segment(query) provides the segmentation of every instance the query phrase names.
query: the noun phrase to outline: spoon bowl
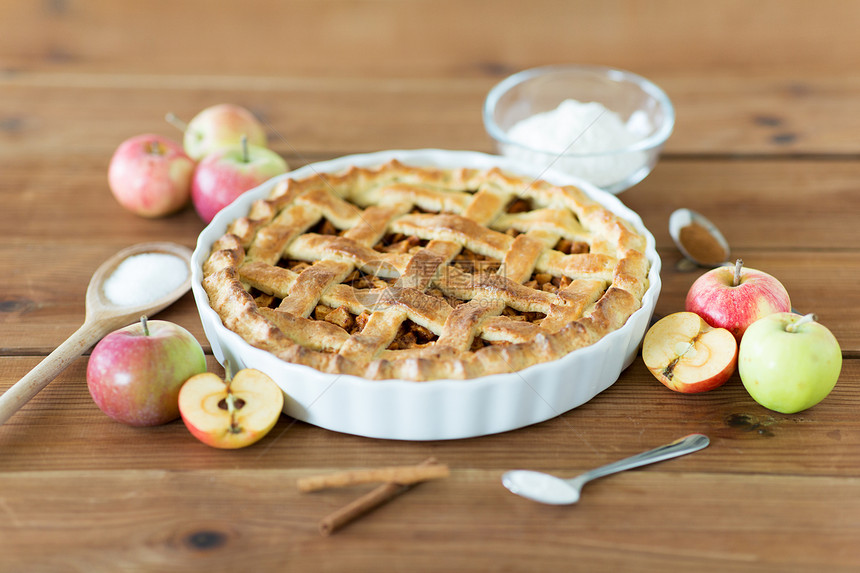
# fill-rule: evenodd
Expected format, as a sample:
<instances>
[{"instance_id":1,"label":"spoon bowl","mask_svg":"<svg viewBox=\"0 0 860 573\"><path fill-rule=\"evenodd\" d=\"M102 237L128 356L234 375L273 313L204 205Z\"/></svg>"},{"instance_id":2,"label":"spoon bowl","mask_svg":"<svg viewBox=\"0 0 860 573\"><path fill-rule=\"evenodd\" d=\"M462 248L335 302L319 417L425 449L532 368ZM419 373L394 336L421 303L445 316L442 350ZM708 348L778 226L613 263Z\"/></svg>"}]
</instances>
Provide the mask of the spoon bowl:
<instances>
[{"instance_id":1,"label":"spoon bowl","mask_svg":"<svg viewBox=\"0 0 860 573\"><path fill-rule=\"evenodd\" d=\"M191 285L191 274L190 270L191 250L183 246L167 242L152 242L133 245L118 252L100 265L91 278L86 295L86 316L97 315L99 319L126 324L138 319L141 314L156 314L174 302L189 290ZM185 281L172 291L160 297L139 305L128 306L118 305L111 301L105 293L105 283L121 263L129 257L148 253L156 253L173 255L185 261L189 268Z\"/></svg>"},{"instance_id":2,"label":"spoon bowl","mask_svg":"<svg viewBox=\"0 0 860 573\"><path fill-rule=\"evenodd\" d=\"M503 484L509 491L537 502L553 505L566 505L578 503L582 489L570 483L572 480L563 479L546 473L529 470L513 470L505 473L502 479Z\"/></svg>"},{"instance_id":3,"label":"spoon bowl","mask_svg":"<svg viewBox=\"0 0 860 573\"><path fill-rule=\"evenodd\" d=\"M691 453L707 447L709 443L708 437L702 434L691 434L671 443L592 470L571 479L564 479L545 473L527 470L514 470L506 472L502 477L502 484L513 493L541 503L555 505L569 505L578 502L582 488L588 482L597 478Z\"/></svg>"},{"instance_id":4,"label":"spoon bowl","mask_svg":"<svg viewBox=\"0 0 860 573\"><path fill-rule=\"evenodd\" d=\"M191 281L190 263L192 251L186 247L166 242L153 242L134 245L120 251L100 265L90 280L86 294L86 313L83 325L25 376L9 388L0 398L0 426L4 423L80 355L109 332L127 325L139 319L141 315L152 315L162 310L177 300L190 289ZM188 276L184 282L171 291L157 298L141 304L124 306L113 303L107 296L104 289L105 282L123 261L132 256L146 253L161 253L175 256L183 260L189 268Z\"/></svg>"},{"instance_id":5,"label":"spoon bowl","mask_svg":"<svg viewBox=\"0 0 860 573\"><path fill-rule=\"evenodd\" d=\"M669 222L669 230L671 238L684 257L689 261L700 267L715 267L723 265L729 260L730 250L729 244L718 228L709 220L698 212L685 208L679 208L670 215ZM696 223L704 229L722 250L724 254L723 261L703 260L690 251L681 239L682 229Z\"/></svg>"}]
</instances>

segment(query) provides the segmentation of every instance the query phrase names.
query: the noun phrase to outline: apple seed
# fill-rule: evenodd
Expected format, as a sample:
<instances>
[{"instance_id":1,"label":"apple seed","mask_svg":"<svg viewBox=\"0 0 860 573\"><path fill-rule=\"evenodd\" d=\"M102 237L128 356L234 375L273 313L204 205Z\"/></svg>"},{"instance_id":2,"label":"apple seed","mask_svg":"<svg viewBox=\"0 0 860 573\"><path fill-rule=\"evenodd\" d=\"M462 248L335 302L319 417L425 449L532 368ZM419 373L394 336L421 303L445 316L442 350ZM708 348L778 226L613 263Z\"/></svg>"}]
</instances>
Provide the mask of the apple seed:
<instances>
[{"instance_id":1,"label":"apple seed","mask_svg":"<svg viewBox=\"0 0 860 573\"><path fill-rule=\"evenodd\" d=\"M228 410L230 418L230 433L237 434L241 433L242 429L236 418L236 411L245 405L245 401L241 399L236 399L231 390L231 385L233 378L232 366L229 360L225 360L225 381L227 396L218 403L218 407L224 409Z\"/></svg>"},{"instance_id":2,"label":"apple seed","mask_svg":"<svg viewBox=\"0 0 860 573\"><path fill-rule=\"evenodd\" d=\"M231 392L228 397L231 397L233 402L234 408L238 410L245 406L246 402L240 398L235 398ZM218 402L218 407L223 410L229 410L226 397Z\"/></svg>"}]
</instances>

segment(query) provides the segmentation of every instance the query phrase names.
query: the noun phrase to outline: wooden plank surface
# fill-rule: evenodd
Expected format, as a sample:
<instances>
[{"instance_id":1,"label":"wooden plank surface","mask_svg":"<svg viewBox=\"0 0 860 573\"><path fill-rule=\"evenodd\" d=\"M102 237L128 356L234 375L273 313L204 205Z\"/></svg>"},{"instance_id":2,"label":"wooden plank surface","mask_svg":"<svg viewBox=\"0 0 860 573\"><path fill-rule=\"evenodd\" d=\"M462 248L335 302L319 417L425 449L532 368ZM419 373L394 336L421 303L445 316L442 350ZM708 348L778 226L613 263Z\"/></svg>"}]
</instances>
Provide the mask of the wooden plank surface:
<instances>
[{"instance_id":1,"label":"wooden plank surface","mask_svg":"<svg viewBox=\"0 0 860 573\"><path fill-rule=\"evenodd\" d=\"M800 482L770 475L640 472L612 477L612 482L594 484L576 508L539 506L507 494L500 485L490 489L485 482L497 480L498 471L456 470L448 480L422 484L334 538L321 538L315 527L320 517L353 499L362 489L300 495L292 486L299 471L280 469L254 472L254 483L249 485L247 472L239 470L166 472L161 470L6 474L0 478L0 488L19 491L19 498L3 501L4 523L0 527L6 542L29 550L35 559L22 559L19 551L3 560L11 570L36 566L43 570L117 571L117 563L134 563L134 570L159 571L319 569L322 554L331 570L398 570L437 571L440 563L455 570L522 570L540 566L567 568L573 555L591 571L616 571L634 562L636 571L664 571L678 567L697 567L706 559L712 571L810 571L827 561L831 571L850 571L859 556L856 547L859 480L824 477L805 478ZM82 483L76 497L45 490L59 478ZM450 499L454 490L481 510L461 513ZM762 545L780 546L784 550L762 556ZM404 530L401 516L410 515L415 525ZM454 531L480 531L467 541ZM242 503L225 511L240 490ZM451 512L458 512L457 522L451 522ZM603 495L611 487L611 502ZM786 504L794 510L785 517Z\"/></svg>"},{"instance_id":2,"label":"wooden plank surface","mask_svg":"<svg viewBox=\"0 0 860 573\"><path fill-rule=\"evenodd\" d=\"M654 234L664 266L657 317L682 309L686 291L700 271L683 271L667 230L669 213L681 206L700 211L716 222L745 263L775 275L787 286L796 309L816 312L843 345L844 367L837 387L823 403L796 415L775 414L752 401L736 373L722 388L700 395L679 395L658 384L638 358L609 389L579 408L525 429L463 440L415 442L371 439L324 430L282 415L272 432L252 448L218 451L196 441L179 420L158 428L129 428L101 414L87 392L83 355L0 429L0 572L119 571L570 571L856 571L860 566L860 420L860 137L860 42L855 30L860 4L838 0L690 1L324 0L123 3L106 0L4 0L0 5L0 251L0 393L24 375L82 323L87 280L101 262L125 245L165 239L192 247L203 225L192 210L151 221L124 212L109 195L105 174L110 157L121 140L145 131L180 136L163 118L169 110L187 119L207 105L227 101L247 106L266 123L270 145L294 167L347 154L398 148L494 150L480 120L485 92L509 73L539 65L569 62L605 64L638 72L664 87L676 107L677 123L662 160L649 178L620 196ZM451 477L419 485L331 537L319 536L318 520L367 491L367 485L300 495L295 480L315 473L417 463L431 455L450 466ZM699 453L590 483L576 507L548 507L510 495L498 482L503 471L521 466L571 476L693 432L709 434L712 445ZM205 347L210 370L219 374L190 294L158 316L188 328Z\"/></svg>"},{"instance_id":3,"label":"wooden plank surface","mask_svg":"<svg viewBox=\"0 0 860 573\"><path fill-rule=\"evenodd\" d=\"M850 1L822 0L811 6L803 0L763 0L752 5L742 0L716 0L692 7L683 0L663 0L653 3L619 0L600 1L510 0L409 0L406 7L400 0L293 0L285 4L254 0L220 2L217 11L205 0L150 0L145 7L130 7L107 0L35 2L8 0L0 8L0 52L7 54L3 67L14 71L18 69L185 74L192 70L205 75L358 77L452 77L511 71L539 63L568 62L596 63L648 70L730 69L757 72L774 68L789 74L805 69L856 70L860 60L854 25L860 17L860 7Z\"/></svg>"},{"instance_id":4,"label":"wooden plank surface","mask_svg":"<svg viewBox=\"0 0 860 573\"><path fill-rule=\"evenodd\" d=\"M271 146L293 163L322 155L333 156L386 149L434 148L494 151L493 142L485 132L480 114L486 94L505 74L434 78L396 75L384 78L350 76L341 80L310 77L226 77L212 75L152 75L22 71L0 74L0 160L35 156L47 162L64 161L83 151L106 163L121 138L152 131L176 138L177 130L162 120L168 111L188 120L203 107L227 101L241 104L253 110L266 124ZM860 75L852 69L831 76L814 67L798 77L770 70L749 74L731 70L650 73L634 67L665 90L676 108L676 127L665 148L668 155L787 156L794 158L799 154L858 157L860 146L855 135L860 129Z\"/></svg>"},{"instance_id":5,"label":"wooden plank surface","mask_svg":"<svg viewBox=\"0 0 860 573\"><path fill-rule=\"evenodd\" d=\"M714 570L735 571L769 570L804 571L826 561L829 570L849 570L860 556L854 540L858 534L860 439L855 417L860 387L859 361L851 360L831 398L800 416L780 416L758 406L745 394L736 375L724 388L698 396L685 396L665 390L637 362L614 386L584 406L531 429L469 440L411 443L367 439L320 430L284 417L259 446L231 452L215 451L193 440L180 422L150 429L128 428L105 418L92 404L81 381L85 364L82 359L9 423L0 439L0 513L0 545L15 549L3 565L64 566L90 571L108 570L118 562L133 564L136 570L197 570L201 563L233 564L264 571L279 563L316 568L323 553L327 568L365 570L386 556L418 570L435 570L434 553L451 553L445 565L457 570L485 570L493 563L506 563L513 570L528 570L536 557L543 566L557 565L574 554L597 571L633 564L644 572L705 563ZM296 479L332 468L364 468L416 461L432 454L452 468L451 479L421 485L327 541L315 529L319 519L367 490L366 486L302 495L295 488ZM570 476L694 431L708 433L713 445L700 453L589 484L576 508L546 507L509 495L498 482L504 469L527 467ZM29 367L31 359L4 360L4 379Z\"/></svg>"},{"instance_id":6,"label":"wooden plank surface","mask_svg":"<svg viewBox=\"0 0 860 573\"><path fill-rule=\"evenodd\" d=\"M715 473L763 473L785 475L856 476L860 457L860 435L853 412L860 406L860 363L848 359L833 395L816 407L798 415L782 415L758 406L746 393L737 374L719 390L694 396L671 392L658 383L638 359L614 385L587 404L530 429L465 440L414 442L379 440L325 431L283 415L275 429L257 446L234 451L218 451L197 442L180 421L156 428L128 428L104 416L90 400L85 383L86 358L82 358L8 422L0 439L0 465L7 471L115 470L120 469L273 469L284 468L318 470L329 466L353 468L409 464L433 455L456 469L476 468L500 470L527 467L572 475L695 432L707 433L714 441L713 447L676 463L682 470ZM36 358L22 357L3 360L3 381L17 379L36 363ZM797 450L786 456L787 443ZM81 457L79 453L87 447L93 452ZM210 356L212 371L220 370ZM671 471L668 465L658 471Z\"/></svg>"}]
</instances>

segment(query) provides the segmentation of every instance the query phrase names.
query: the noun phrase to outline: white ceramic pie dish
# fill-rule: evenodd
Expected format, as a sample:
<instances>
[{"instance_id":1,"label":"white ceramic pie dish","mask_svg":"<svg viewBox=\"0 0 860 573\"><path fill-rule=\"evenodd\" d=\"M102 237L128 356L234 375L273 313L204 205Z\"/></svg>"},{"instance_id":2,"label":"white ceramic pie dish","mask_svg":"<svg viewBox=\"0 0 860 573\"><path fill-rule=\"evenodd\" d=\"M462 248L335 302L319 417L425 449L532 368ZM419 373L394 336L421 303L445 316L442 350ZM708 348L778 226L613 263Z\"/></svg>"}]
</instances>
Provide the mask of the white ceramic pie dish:
<instances>
[{"instance_id":1,"label":"white ceramic pie dish","mask_svg":"<svg viewBox=\"0 0 860 573\"><path fill-rule=\"evenodd\" d=\"M586 403L615 382L623 370L632 363L651 318L661 288L659 259L653 235L645 228L639 216L614 196L574 177L480 152L429 150L387 151L349 156L312 164L275 178L250 191L222 210L200 234L192 259L192 290L206 336L219 363L228 359L235 369L250 367L261 370L273 378L286 393L284 411L288 415L314 425L336 431L375 438L407 440L437 440L475 437L516 429L550 419ZM202 266L210 253L211 245L224 234L229 223L247 213L253 200L266 197L277 182L288 177L301 178L315 173L336 172L353 165L374 167L395 158L406 164L447 168L464 167L484 169L493 167L559 184L574 184L631 224L647 238L646 254L650 264L649 285L640 307L620 329L611 333L593 345L575 351L558 360L518 371L466 380L439 380L420 382L397 380L374 381L348 375L327 374L306 366L289 363L245 342L240 336L224 327L218 314L209 305L208 297L202 286Z\"/></svg>"}]
</instances>

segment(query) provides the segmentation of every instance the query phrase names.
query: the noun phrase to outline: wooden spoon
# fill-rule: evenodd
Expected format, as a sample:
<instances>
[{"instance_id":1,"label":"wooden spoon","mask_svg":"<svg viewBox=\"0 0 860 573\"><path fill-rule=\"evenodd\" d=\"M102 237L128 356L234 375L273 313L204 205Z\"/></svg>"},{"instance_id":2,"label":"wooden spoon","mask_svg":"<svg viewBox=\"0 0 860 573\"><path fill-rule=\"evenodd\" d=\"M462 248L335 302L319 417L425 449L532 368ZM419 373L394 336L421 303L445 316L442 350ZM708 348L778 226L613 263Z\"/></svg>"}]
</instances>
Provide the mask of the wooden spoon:
<instances>
[{"instance_id":1,"label":"wooden spoon","mask_svg":"<svg viewBox=\"0 0 860 573\"><path fill-rule=\"evenodd\" d=\"M135 244L120 251L101 265L90 280L86 294L86 312L84 324L32 370L0 396L0 426L70 364L106 334L139 320L142 315L152 315L162 310L177 300L189 290L191 282L190 263L192 251L187 248L173 243L161 242ZM104 291L104 284L121 262L131 256L145 253L162 253L177 256L189 264L188 278L173 291L159 298L138 306L118 306L108 299Z\"/></svg>"}]
</instances>

